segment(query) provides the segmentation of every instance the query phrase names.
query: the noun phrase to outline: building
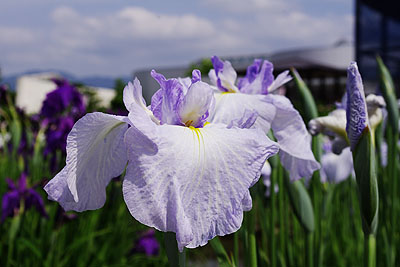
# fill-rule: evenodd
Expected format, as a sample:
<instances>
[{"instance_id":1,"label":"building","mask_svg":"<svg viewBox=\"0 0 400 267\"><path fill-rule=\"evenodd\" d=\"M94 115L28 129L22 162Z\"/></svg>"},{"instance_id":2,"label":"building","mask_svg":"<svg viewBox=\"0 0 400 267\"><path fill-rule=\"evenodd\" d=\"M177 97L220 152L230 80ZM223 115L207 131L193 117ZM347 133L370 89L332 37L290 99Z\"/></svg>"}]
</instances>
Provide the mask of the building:
<instances>
[{"instance_id":1,"label":"building","mask_svg":"<svg viewBox=\"0 0 400 267\"><path fill-rule=\"evenodd\" d=\"M392 0L382 0L378 1L368 0L356 0L356 43L355 47L356 53L356 58L366 86L372 88L377 88L379 84L379 74L376 61L376 56L380 55L388 68L394 80L398 96L400 91L400 40L400 2Z\"/></svg>"},{"instance_id":2,"label":"building","mask_svg":"<svg viewBox=\"0 0 400 267\"><path fill-rule=\"evenodd\" d=\"M32 114L40 112L42 104L46 97L47 93L51 92L57 88L56 84L51 79L60 79L63 77L56 73L47 72L45 73L41 73L25 75L20 76L17 80L16 85L16 106L17 106L25 110L28 114ZM97 97L100 101L99 105L108 108L110 104L116 93L114 89L94 87L88 87L89 89L94 91Z\"/></svg>"}]
</instances>

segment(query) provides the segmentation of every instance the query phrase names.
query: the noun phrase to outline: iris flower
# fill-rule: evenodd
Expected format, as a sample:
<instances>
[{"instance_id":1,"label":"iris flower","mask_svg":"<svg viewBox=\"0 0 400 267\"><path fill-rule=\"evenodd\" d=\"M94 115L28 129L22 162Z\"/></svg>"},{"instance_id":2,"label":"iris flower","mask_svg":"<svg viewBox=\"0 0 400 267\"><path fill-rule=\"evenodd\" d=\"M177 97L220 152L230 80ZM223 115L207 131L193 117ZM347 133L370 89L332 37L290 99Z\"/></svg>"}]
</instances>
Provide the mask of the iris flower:
<instances>
[{"instance_id":1,"label":"iris flower","mask_svg":"<svg viewBox=\"0 0 400 267\"><path fill-rule=\"evenodd\" d=\"M159 253L159 244L155 236L155 232L153 229L149 229L140 236L138 240L136 240L135 245L133 251L135 253L143 253L147 255L148 256L157 256Z\"/></svg>"},{"instance_id":2,"label":"iris flower","mask_svg":"<svg viewBox=\"0 0 400 267\"><path fill-rule=\"evenodd\" d=\"M239 116L246 110L253 110L258 114L254 127L262 130L266 135L271 128L275 136L280 147L279 155L283 166L289 171L291 180L295 180L305 177L307 178L311 177L314 171L320 168L319 164L315 159L311 149L311 138L299 113L292 105L289 99L283 96L271 94L277 89L292 79L287 70L279 75L275 79L273 75L273 65L269 61L257 59L247 68L246 77L239 79L236 86L237 74L229 61L222 61L215 56L211 59L214 67L209 73L209 77L211 81L215 86L216 91L215 95L216 101L216 106L215 111L211 116L210 122L221 123L226 123Z\"/></svg>"},{"instance_id":3,"label":"iris flower","mask_svg":"<svg viewBox=\"0 0 400 267\"><path fill-rule=\"evenodd\" d=\"M87 114L75 124L67 140L67 158L66 167L47 184L45 189L51 199L58 201L67 210L75 210L80 211L100 208L104 204L106 196L105 189L110 179L121 174L127 168L123 183L123 196L129 210L133 217L144 224L162 231L175 232L179 250L185 247L194 248L205 244L216 235L225 235L236 231L240 228L244 211L250 210L252 205L249 189L259 178L262 167L267 158L277 153L279 148L278 144L268 139L263 132L257 129L250 129L256 118L255 114L249 110L227 124L206 123L214 105L214 98L212 90L208 84L201 82L200 71L194 70L192 80L185 86L177 79L168 79L152 70L152 75L159 83L161 88L153 96L151 106L147 108L142 95L142 87L137 79L127 85L124 90L124 102L129 112L128 118L100 113Z\"/></svg>"},{"instance_id":4,"label":"iris flower","mask_svg":"<svg viewBox=\"0 0 400 267\"><path fill-rule=\"evenodd\" d=\"M16 184L11 179L7 178L6 181L10 190L10 191L4 194L2 198L2 212L1 221L4 221L6 217L13 217L15 213L19 211L21 202L25 203L24 204L24 209L27 210L31 208L31 207L35 207L36 209L42 216L47 217L47 214L45 210L43 200L41 196L32 188L27 188L27 177L25 173L22 173Z\"/></svg>"}]
</instances>

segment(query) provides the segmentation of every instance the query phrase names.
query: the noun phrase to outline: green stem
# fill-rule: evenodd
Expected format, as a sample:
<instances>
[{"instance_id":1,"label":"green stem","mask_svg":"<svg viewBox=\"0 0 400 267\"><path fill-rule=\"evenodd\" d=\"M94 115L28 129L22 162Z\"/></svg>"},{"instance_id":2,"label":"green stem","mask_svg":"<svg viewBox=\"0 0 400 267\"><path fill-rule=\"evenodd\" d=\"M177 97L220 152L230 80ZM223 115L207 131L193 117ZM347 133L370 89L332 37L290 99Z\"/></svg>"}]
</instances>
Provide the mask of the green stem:
<instances>
[{"instance_id":1,"label":"green stem","mask_svg":"<svg viewBox=\"0 0 400 267\"><path fill-rule=\"evenodd\" d=\"M374 235L372 234L365 234L364 237L364 267L376 267L376 240Z\"/></svg>"},{"instance_id":2,"label":"green stem","mask_svg":"<svg viewBox=\"0 0 400 267\"><path fill-rule=\"evenodd\" d=\"M175 233L171 232L167 232L165 233L164 234L164 239L166 251L169 263L171 267L185 267L186 265L186 254L185 247L182 252L179 252L177 245Z\"/></svg>"},{"instance_id":3,"label":"green stem","mask_svg":"<svg viewBox=\"0 0 400 267\"><path fill-rule=\"evenodd\" d=\"M314 265L313 246L313 233L311 232L306 232L306 266L311 267L315 266Z\"/></svg>"},{"instance_id":4,"label":"green stem","mask_svg":"<svg viewBox=\"0 0 400 267\"><path fill-rule=\"evenodd\" d=\"M252 210L248 212L248 219L247 223L248 231L248 266L253 267L257 267L257 253L256 238L255 234L256 214L256 210L254 206Z\"/></svg>"},{"instance_id":5,"label":"green stem","mask_svg":"<svg viewBox=\"0 0 400 267\"><path fill-rule=\"evenodd\" d=\"M276 265L276 251L275 230L275 222L276 210L275 206L276 198L274 187L275 189L275 185L277 173L277 168L276 168L272 170L271 178L270 195L271 213L270 217L271 221L270 228L270 241L271 261L271 267L275 267Z\"/></svg>"},{"instance_id":6,"label":"green stem","mask_svg":"<svg viewBox=\"0 0 400 267\"><path fill-rule=\"evenodd\" d=\"M398 215L397 212L398 184L397 179L398 179L397 174L397 142L399 138L398 133L394 133L392 128L389 123L387 131L388 139L388 157L387 155L388 162L387 169L388 167L389 180L391 181L390 185L391 189L391 215L390 222L391 222L390 226L391 230L390 233L391 239L390 243L391 245L390 256L391 262L391 266L394 266L395 258L395 242L394 238L396 234L396 228Z\"/></svg>"},{"instance_id":7,"label":"green stem","mask_svg":"<svg viewBox=\"0 0 400 267\"><path fill-rule=\"evenodd\" d=\"M283 174L284 176L284 171L280 164L279 164L277 168L278 168L278 182L279 188L278 197L279 201L278 205L279 209L279 247L283 266L286 266L285 259L286 254L285 243L285 236L284 217L285 208L284 205L284 189L283 191L284 185L284 181Z\"/></svg>"},{"instance_id":8,"label":"green stem","mask_svg":"<svg viewBox=\"0 0 400 267\"><path fill-rule=\"evenodd\" d=\"M239 266L239 233L237 232L235 232L233 237L234 239L234 248L233 252L234 256L234 262L235 266Z\"/></svg>"}]
</instances>

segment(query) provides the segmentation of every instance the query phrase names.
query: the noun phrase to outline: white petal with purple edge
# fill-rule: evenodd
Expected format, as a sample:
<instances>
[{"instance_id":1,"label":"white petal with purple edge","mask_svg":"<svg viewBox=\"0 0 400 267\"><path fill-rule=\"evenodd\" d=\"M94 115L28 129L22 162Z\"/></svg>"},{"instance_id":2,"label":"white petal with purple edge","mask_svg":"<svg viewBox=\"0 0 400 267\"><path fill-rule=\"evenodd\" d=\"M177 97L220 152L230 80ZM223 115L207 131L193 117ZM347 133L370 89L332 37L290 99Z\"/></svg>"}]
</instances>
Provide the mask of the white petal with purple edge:
<instances>
[{"instance_id":1,"label":"white petal with purple edge","mask_svg":"<svg viewBox=\"0 0 400 267\"><path fill-rule=\"evenodd\" d=\"M78 211L98 209L103 206L106 198L105 188L111 179L120 175L123 171L127 162L126 147L124 144L124 135L128 127L127 121L127 117L115 116L97 112L87 114L76 123L67 138L67 152L66 167L52 180L46 185L45 189L51 198L61 202L62 206L67 209L72 209ZM76 204L70 203L72 200Z\"/></svg>"},{"instance_id":2,"label":"white petal with purple edge","mask_svg":"<svg viewBox=\"0 0 400 267\"><path fill-rule=\"evenodd\" d=\"M279 151L277 144L268 139L261 131L254 129L240 129L236 128L228 129L223 125L211 124L199 129L170 125L157 126L146 118L137 121L133 120L134 126L126 132L125 140L128 145L129 163L123 185L123 192L125 201L133 217L144 224L162 231L171 231L176 233L178 246L181 251L184 246L191 248L204 245L211 239L217 235L221 236L237 231L241 226L243 215L243 210L248 210L251 206L248 190L255 177L259 178L261 169L267 157L271 156ZM129 115L131 119L138 118L134 112Z\"/></svg>"},{"instance_id":3,"label":"white petal with purple edge","mask_svg":"<svg viewBox=\"0 0 400 267\"><path fill-rule=\"evenodd\" d=\"M224 93L220 94L215 94L216 102L215 112L210 117L210 122L227 123L243 116L245 110L254 110L259 114L253 127L262 129L266 135L271 127L275 136L277 139L281 149L279 153L282 164L290 173L291 180L295 180L304 177L309 178L314 171L320 168L320 164L315 159L311 149L311 138L300 115L287 98L283 96L269 94L267 95L252 95L237 93Z\"/></svg>"},{"instance_id":4,"label":"white petal with purple edge","mask_svg":"<svg viewBox=\"0 0 400 267\"><path fill-rule=\"evenodd\" d=\"M314 172L320 168L320 164L316 161L311 149L311 138L300 115L287 98L283 96L269 94L267 100L276 107L276 115L271 125L274 135L277 139L280 146L280 150L279 154L282 164L289 173L292 181L302 178L310 178Z\"/></svg>"}]
</instances>

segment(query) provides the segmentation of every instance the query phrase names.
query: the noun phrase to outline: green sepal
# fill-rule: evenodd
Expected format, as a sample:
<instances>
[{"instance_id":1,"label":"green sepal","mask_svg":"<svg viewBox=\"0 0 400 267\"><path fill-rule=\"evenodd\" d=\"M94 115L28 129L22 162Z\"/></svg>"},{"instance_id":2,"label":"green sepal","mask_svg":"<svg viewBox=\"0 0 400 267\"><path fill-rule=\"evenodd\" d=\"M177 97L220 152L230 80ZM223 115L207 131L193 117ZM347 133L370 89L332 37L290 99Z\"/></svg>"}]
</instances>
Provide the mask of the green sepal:
<instances>
[{"instance_id":1,"label":"green sepal","mask_svg":"<svg viewBox=\"0 0 400 267\"><path fill-rule=\"evenodd\" d=\"M284 175L285 179L285 185L289 194L289 198L295 214L300 223L306 231L310 233L314 231L315 227L314 222L314 213L312 203L308 193L302 181L298 180L293 182L292 183L287 175Z\"/></svg>"},{"instance_id":2,"label":"green sepal","mask_svg":"<svg viewBox=\"0 0 400 267\"><path fill-rule=\"evenodd\" d=\"M379 204L378 191L375 156L375 152L371 132L367 126L362 133L358 143L353 150L353 161L359 192L359 196L363 226L363 230L365 234L375 234L376 232L378 221L378 210Z\"/></svg>"}]
</instances>

